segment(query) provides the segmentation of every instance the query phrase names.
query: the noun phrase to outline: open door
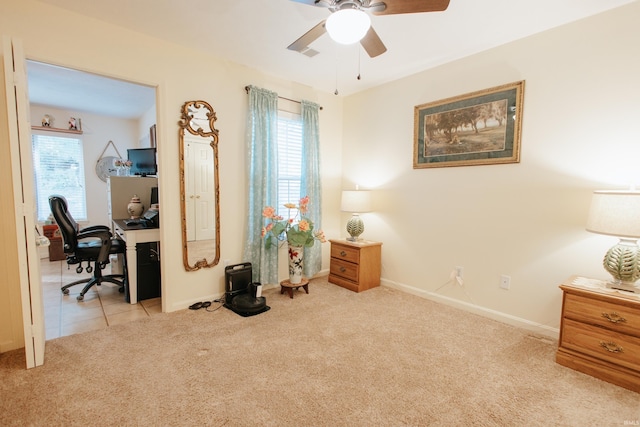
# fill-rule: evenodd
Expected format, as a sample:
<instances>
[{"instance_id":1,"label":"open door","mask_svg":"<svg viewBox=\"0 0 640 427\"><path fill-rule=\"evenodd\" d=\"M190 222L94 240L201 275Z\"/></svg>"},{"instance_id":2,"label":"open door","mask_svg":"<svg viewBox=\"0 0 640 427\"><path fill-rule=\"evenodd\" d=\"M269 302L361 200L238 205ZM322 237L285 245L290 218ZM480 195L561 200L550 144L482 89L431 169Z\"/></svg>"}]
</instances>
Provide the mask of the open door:
<instances>
[{"instance_id":1,"label":"open door","mask_svg":"<svg viewBox=\"0 0 640 427\"><path fill-rule=\"evenodd\" d=\"M3 37L3 46L5 81L9 127L12 174L17 237L21 295L27 369L44 364L45 333L44 324L44 314L39 259L36 242L35 202L31 148L31 130L29 114L29 102L27 88L27 77L24 54L20 40Z\"/></svg>"}]
</instances>

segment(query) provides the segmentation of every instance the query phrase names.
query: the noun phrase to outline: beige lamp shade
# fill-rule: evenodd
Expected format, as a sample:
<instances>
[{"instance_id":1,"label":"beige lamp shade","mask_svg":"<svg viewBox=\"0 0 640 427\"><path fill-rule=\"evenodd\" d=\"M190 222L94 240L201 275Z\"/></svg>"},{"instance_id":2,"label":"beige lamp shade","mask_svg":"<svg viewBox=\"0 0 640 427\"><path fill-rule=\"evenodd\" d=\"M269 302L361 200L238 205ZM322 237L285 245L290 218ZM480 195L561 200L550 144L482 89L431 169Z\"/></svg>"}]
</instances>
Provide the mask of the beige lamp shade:
<instances>
[{"instance_id":1,"label":"beige lamp shade","mask_svg":"<svg viewBox=\"0 0 640 427\"><path fill-rule=\"evenodd\" d=\"M595 233L620 237L640 238L640 192L636 191L594 191L586 227L587 230Z\"/></svg>"},{"instance_id":2,"label":"beige lamp shade","mask_svg":"<svg viewBox=\"0 0 640 427\"><path fill-rule=\"evenodd\" d=\"M342 191L341 207L341 211L345 212L360 213L371 212L371 196L369 191L353 190L355 191Z\"/></svg>"}]
</instances>

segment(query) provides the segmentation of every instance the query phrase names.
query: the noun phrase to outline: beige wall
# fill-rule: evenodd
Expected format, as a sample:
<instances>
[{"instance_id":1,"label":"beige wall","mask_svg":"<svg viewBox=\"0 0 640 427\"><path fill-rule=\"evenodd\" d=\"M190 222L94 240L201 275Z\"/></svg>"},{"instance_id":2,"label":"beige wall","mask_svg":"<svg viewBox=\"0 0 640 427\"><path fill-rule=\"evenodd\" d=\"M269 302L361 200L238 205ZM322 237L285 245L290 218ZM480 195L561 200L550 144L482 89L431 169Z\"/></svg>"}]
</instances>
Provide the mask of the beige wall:
<instances>
[{"instance_id":1,"label":"beige wall","mask_svg":"<svg viewBox=\"0 0 640 427\"><path fill-rule=\"evenodd\" d=\"M377 212L365 215L366 238L383 241L383 276L387 283L435 298L444 296L490 315L502 313L554 328L558 328L561 299L558 285L572 273L607 279L608 275L601 266L601 258L616 239L587 233L584 228L592 190L604 188L628 188L629 183L640 184L640 147L637 126L640 109L640 58L638 54L640 3L636 3L432 69L345 99L345 125L343 149L345 187L354 183L377 190ZM428 169L412 169L414 106L519 80L526 80L520 164ZM464 266L464 288L445 285L454 266ZM511 291L498 289L501 274L511 275Z\"/></svg>"},{"instance_id":2,"label":"beige wall","mask_svg":"<svg viewBox=\"0 0 640 427\"><path fill-rule=\"evenodd\" d=\"M234 263L242 261L242 247L245 236L246 195L245 162L245 121L248 98L243 88L249 84L271 89L288 98L310 100L323 105L320 124L323 185L323 227L329 235L336 235L340 226L339 209L339 195L341 180L341 163L342 101L332 94L318 92L308 87L281 80L248 68L212 58L186 48L164 42L30 0L17 2L1 1L0 24L3 34L22 39L27 58L157 87L157 123L160 196L162 203L162 269L164 309L168 311L185 308L191 303L220 296L224 289L224 260ZM177 125L182 104L186 101L199 99L209 102L217 112L217 126L220 132L219 148L221 213L221 263L218 267L187 273L182 266L179 196ZM1 317L0 336L15 336L14 325ZM0 295L15 291L17 281L0 282ZM6 179L0 182L3 198L0 203L11 202L4 194L12 189ZM14 264L6 260L7 268L0 275L16 276ZM0 147L9 147L4 125L0 134ZM324 252L323 268L328 269L328 244ZM286 264L281 264L281 276L286 275ZM0 309L6 308L2 298ZM20 336L22 325L17 324L18 330Z\"/></svg>"}]
</instances>

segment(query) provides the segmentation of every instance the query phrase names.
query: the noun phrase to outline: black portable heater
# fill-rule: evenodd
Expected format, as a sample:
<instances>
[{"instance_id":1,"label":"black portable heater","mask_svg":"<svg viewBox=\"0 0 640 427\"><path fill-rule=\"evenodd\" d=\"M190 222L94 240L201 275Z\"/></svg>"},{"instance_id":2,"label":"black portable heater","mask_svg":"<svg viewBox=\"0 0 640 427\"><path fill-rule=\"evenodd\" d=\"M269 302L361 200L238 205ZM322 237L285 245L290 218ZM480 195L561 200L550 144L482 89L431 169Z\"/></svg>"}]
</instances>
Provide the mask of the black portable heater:
<instances>
[{"instance_id":1,"label":"black portable heater","mask_svg":"<svg viewBox=\"0 0 640 427\"><path fill-rule=\"evenodd\" d=\"M266 297L256 295L259 288L261 290L261 283L252 283L252 267L249 262L225 266L225 293L224 306L229 309L242 316L246 317L262 313L270 309L266 304Z\"/></svg>"}]
</instances>

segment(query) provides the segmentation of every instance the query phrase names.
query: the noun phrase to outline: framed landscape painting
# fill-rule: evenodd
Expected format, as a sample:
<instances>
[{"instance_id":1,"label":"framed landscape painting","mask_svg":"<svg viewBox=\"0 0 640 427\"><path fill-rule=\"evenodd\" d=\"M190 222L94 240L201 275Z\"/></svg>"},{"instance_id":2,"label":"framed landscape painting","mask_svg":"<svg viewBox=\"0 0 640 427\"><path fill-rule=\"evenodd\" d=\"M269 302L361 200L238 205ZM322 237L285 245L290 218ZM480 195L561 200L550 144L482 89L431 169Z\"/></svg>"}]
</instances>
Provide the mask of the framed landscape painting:
<instances>
[{"instance_id":1,"label":"framed landscape painting","mask_svg":"<svg viewBox=\"0 0 640 427\"><path fill-rule=\"evenodd\" d=\"M514 163L520 162L520 146L523 100L524 96L524 80L509 84L416 106L414 110L414 154L413 169L424 168Z\"/></svg>"}]
</instances>

